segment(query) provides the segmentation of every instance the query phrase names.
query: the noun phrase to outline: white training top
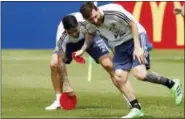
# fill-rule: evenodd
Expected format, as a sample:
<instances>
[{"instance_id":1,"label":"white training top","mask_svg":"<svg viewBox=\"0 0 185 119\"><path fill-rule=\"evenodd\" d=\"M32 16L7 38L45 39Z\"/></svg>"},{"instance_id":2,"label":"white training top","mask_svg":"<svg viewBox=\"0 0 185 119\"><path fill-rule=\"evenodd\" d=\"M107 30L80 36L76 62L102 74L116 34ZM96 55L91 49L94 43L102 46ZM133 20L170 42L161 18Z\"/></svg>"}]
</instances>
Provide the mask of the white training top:
<instances>
[{"instance_id":1,"label":"white training top","mask_svg":"<svg viewBox=\"0 0 185 119\"><path fill-rule=\"evenodd\" d=\"M104 20L103 24L99 27L96 27L98 31L99 31L101 35L108 39L109 44L111 47L115 47L127 41L132 39L133 37L130 26L129 25L130 21L133 20L135 22L139 33L146 33L145 29L142 26L135 18L120 5L116 4L108 4L106 5L105 5L98 7L101 12L104 16ZM96 30L94 25L90 24L90 26L88 23L88 28L89 32L93 32Z\"/></svg>"},{"instance_id":2,"label":"white training top","mask_svg":"<svg viewBox=\"0 0 185 119\"><path fill-rule=\"evenodd\" d=\"M66 52L66 45L69 43L76 43L80 41L85 38L86 29L85 25L86 26L88 22L85 21L82 16L80 12L75 12L77 13L72 13L69 15L74 15L76 18L78 22L78 28L80 32L80 34L78 38L74 38L68 35L63 26L62 20L58 26L58 28L56 38L56 45L55 52L60 51Z\"/></svg>"}]
</instances>

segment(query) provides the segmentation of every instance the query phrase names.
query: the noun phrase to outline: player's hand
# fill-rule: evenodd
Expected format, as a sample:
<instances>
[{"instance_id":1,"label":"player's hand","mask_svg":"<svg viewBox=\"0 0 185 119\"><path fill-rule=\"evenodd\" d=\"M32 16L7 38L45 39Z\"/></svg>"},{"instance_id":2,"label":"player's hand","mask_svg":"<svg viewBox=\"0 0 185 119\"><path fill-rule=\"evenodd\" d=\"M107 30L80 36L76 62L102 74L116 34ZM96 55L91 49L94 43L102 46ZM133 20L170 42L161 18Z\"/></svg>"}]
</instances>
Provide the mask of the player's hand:
<instances>
[{"instance_id":1,"label":"player's hand","mask_svg":"<svg viewBox=\"0 0 185 119\"><path fill-rule=\"evenodd\" d=\"M75 57L80 56L82 56L84 52L85 51L81 49L81 50L76 51L75 53Z\"/></svg>"},{"instance_id":2,"label":"player's hand","mask_svg":"<svg viewBox=\"0 0 185 119\"><path fill-rule=\"evenodd\" d=\"M181 14L182 10L179 8L174 8L173 13L177 15L180 14Z\"/></svg>"},{"instance_id":3,"label":"player's hand","mask_svg":"<svg viewBox=\"0 0 185 119\"><path fill-rule=\"evenodd\" d=\"M147 64L147 62L144 51L142 48L135 48L133 54L133 58L136 59L137 58L140 64Z\"/></svg>"}]
</instances>

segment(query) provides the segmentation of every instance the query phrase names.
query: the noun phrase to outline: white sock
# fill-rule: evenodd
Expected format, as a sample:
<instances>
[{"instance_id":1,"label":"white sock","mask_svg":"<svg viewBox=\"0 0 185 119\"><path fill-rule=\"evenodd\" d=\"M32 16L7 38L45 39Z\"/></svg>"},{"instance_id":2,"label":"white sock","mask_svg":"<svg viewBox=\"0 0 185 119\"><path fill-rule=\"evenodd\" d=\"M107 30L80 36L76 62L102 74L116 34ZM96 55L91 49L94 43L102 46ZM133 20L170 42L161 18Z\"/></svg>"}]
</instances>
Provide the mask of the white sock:
<instances>
[{"instance_id":1,"label":"white sock","mask_svg":"<svg viewBox=\"0 0 185 119\"><path fill-rule=\"evenodd\" d=\"M131 107L131 105L129 101L125 95L123 93L123 97L126 101L129 107L130 109Z\"/></svg>"},{"instance_id":2,"label":"white sock","mask_svg":"<svg viewBox=\"0 0 185 119\"><path fill-rule=\"evenodd\" d=\"M56 96L56 100L59 101L60 101L60 99L61 93L57 93Z\"/></svg>"}]
</instances>

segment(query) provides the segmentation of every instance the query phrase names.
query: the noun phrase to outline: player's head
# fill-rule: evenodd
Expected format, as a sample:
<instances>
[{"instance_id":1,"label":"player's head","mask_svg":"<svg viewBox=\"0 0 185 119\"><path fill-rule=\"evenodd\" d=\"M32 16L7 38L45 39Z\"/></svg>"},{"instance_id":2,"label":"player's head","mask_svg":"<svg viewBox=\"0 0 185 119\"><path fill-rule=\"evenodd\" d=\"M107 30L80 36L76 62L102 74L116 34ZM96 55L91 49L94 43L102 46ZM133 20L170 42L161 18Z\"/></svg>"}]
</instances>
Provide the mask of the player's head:
<instances>
[{"instance_id":1,"label":"player's head","mask_svg":"<svg viewBox=\"0 0 185 119\"><path fill-rule=\"evenodd\" d=\"M97 26L100 26L103 22L103 18L104 20L103 16L100 11L94 4L93 2L86 2L80 7L80 11L83 17L88 21L93 24Z\"/></svg>"},{"instance_id":2,"label":"player's head","mask_svg":"<svg viewBox=\"0 0 185 119\"><path fill-rule=\"evenodd\" d=\"M64 16L62 21L63 23L64 28L69 35L76 38L77 37L79 37L78 23L76 17L72 15L66 15L68 16Z\"/></svg>"}]
</instances>

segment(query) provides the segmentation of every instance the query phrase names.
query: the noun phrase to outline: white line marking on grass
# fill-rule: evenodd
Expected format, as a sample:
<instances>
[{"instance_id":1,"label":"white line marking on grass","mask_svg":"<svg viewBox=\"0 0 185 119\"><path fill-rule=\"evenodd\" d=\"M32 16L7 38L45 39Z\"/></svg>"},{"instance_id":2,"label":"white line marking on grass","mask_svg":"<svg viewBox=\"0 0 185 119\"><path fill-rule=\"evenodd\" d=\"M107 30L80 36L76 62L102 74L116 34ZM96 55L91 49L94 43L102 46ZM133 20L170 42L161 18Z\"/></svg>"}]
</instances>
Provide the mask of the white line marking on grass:
<instances>
[{"instance_id":1,"label":"white line marking on grass","mask_svg":"<svg viewBox=\"0 0 185 119\"><path fill-rule=\"evenodd\" d=\"M88 60L88 82L91 82L92 78L92 59L89 55ZM98 2L95 0L94 3L94 5L98 6ZM87 59L87 58L86 57L86 59Z\"/></svg>"},{"instance_id":2,"label":"white line marking on grass","mask_svg":"<svg viewBox=\"0 0 185 119\"><path fill-rule=\"evenodd\" d=\"M92 59L89 55L88 62L88 82L91 82L92 78Z\"/></svg>"}]
</instances>

